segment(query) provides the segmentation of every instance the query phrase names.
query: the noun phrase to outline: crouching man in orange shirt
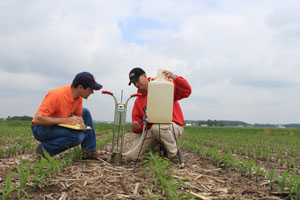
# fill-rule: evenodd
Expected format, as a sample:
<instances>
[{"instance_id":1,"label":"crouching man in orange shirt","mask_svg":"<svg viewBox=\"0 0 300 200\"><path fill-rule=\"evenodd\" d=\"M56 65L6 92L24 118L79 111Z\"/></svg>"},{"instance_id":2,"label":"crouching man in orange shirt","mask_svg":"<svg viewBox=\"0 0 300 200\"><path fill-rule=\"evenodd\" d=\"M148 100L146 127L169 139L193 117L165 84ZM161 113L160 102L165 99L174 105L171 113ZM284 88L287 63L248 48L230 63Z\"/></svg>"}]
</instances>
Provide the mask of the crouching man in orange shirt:
<instances>
[{"instance_id":1,"label":"crouching man in orange shirt","mask_svg":"<svg viewBox=\"0 0 300 200\"><path fill-rule=\"evenodd\" d=\"M36 153L44 156L43 150L47 152L51 156L56 155L68 149L81 144L81 148L86 150L88 152L86 158L91 159L98 159L99 156L96 152L96 138L91 115L88 109L82 107L82 98L87 99L89 95L94 93L94 90L100 90L102 87L89 72L81 72L76 75L71 85L56 88L48 92L41 104L34 117L31 126L34 137L42 143L36 148ZM58 126L58 124L79 125L83 126L87 125L93 128L85 131L79 130L75 130Z\"/></svg>"}]
</instances>

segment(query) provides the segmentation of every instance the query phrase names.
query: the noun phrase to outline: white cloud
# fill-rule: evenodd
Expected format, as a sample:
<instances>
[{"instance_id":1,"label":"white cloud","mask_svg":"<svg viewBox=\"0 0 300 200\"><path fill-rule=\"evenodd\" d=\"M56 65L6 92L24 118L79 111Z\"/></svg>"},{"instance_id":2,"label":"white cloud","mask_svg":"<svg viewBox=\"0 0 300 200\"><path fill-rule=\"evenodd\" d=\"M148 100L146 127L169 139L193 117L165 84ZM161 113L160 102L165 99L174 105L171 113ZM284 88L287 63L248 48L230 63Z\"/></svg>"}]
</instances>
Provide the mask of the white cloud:
<instances>
[{"instance_id":1,"label":"white cloud","mask_svg":"<svg viewBox=\"0 0 300 200\"><path fill-rule=\"evenodd\" d=\"M0 83L0 87L2 91L0 95L0 96L5 97L3 94L15 94L16 92L20 94L32 93L44 91L44 89L52 85L54 85L53 84L52 80L44 76L39 75L31 73L15 73L17 72L12 73L3 71L0 70L0 78L1 76Z\"/></svg>"},{"instance_id":2,"label":"white cloud","mask_svg":"<svg viewBox=\"0 0 300 200\"><path fill-rule=\"evenodd\" d=\"M300 21L298 1L293 0L288 3L278 0L248 1L197 1L193 0L183 1L139 1L135 0L125 1L85 1L81 0L71 1L30 1L3 0L0 4L0 74L1 117L34 113L47 91L55 87L70 84L76 73L82 71L91 71L98 81L104 85L103 89L113 91L120 100L121 89L124 93L124 100L136 89L128 86L128 73L132 67L140 66L145 69L148 75L155 76L157 68L167 69L188 79L193 89L192 96L180 102L186 119L226 119L243 120L247 122L276 123L298 122L300 115L295 111L299 101L299 83ZM96 92L83 104L91 109L95 120L112 120L113 112L113 100ZM127 117L130 121L133 99L128 109Z\"/></svg>"}]
</instances>

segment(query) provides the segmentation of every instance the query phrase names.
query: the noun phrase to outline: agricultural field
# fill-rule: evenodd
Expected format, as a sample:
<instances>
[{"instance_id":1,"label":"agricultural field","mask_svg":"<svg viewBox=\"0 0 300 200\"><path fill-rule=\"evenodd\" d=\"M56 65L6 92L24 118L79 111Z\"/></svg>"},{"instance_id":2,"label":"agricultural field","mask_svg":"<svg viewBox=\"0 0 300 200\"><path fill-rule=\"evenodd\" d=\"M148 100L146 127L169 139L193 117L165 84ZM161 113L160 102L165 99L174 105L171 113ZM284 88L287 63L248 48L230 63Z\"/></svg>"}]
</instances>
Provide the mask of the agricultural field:
<instances>
[{"instance_id":1,"label":"agricultural field","mask_svg":"<svg viewBox=\"0 0 300 200\"><path fill-rule=\"evenodd\" d=\"M300 129L291 129L208 127L185 127L185 132L178 141L184 166L177 166L155 153L151 152L140 161L136 163L128 163L124 160L121 166L114 166L110 164L110 154L113 126L109 124L94 124L97 137L97 151L103 156L101 160L81 160L83 153L79 147L73 148L53 158L43 159L37 159L34 150L38 143L33 137L30 128L30 122L18 121L0 121L0 199L140 199L300 199L300 182L299 177L300 155ZM135 134L125 133L124 151L127 151L132 144ZM126 132L130 131L129 126L126 126Z\"/></svg>"}]
</instances>

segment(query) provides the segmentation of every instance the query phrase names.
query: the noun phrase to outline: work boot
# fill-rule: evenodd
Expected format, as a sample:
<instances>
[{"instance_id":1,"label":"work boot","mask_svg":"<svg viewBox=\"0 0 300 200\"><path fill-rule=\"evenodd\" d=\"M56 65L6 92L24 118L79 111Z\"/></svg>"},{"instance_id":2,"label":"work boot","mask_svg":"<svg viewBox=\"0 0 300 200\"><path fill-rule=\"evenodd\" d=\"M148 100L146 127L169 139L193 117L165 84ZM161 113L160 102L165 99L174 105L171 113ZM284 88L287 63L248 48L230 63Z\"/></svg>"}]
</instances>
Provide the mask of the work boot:
<instances>
[{"instance_id":1,"label":"work boot","mask_svg":"<svg viewBox=\"0 0 300 200\"><path fill-rule=\"evenodd\" d=\"M49 161L47 157L45 155L43 151L43 149L40 143L36 148L35 150L35 154L38 156L38 160L42 159L40 158L42 157Z\"/></svg>"},{"instance_id":2,"label":"work boot","mask_svg":"<svg viewBox=\"0 0 300 200\"><path fill-rule=\"evenodd\" d=\"M178 155L175 156L171 158L170 159L171 162L175 164L181 164L180 160Z\"/></svg>"},{"instance_id":3,"label":"work boot","mask_svg":"<svg viewBox=\"0 0 300 200\"><path fill-rule=\"evenodd\" d=\"M85 159L92 160L102 160L100 156L100 154L95 151L91 151L93 152L87 152L87 154L83 156L83 160L87 160Z\"/></svg>"},{"instance_id":4,"label":"work boot","mask_svg":"<svg viewBox=\"0 0 300 200\"><path fill-rule=\"evenodd\" d=\"M176 154L177 155L171 158L170 159L171 162L177 165L178 165L179 168L184 168L185 165L184 164L182 160L181 159L181 163L180 160L179 156L180 155Z\"/></svg>"}]
</instances>

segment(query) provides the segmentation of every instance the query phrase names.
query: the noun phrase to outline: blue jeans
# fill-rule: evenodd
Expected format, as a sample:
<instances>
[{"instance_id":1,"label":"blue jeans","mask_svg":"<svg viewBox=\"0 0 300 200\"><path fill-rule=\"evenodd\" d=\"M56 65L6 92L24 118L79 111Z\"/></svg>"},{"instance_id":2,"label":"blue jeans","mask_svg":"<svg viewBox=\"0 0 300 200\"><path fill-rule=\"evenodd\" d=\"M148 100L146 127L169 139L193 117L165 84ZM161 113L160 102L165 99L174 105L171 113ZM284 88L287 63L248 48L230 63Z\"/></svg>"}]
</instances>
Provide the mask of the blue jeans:
<instances>
[{"instance_id":1,"label":"blue jeans","mask_svg":"<svg viewBox=\"0 0 300 200\"><path fill-rule=\"evenodd\" d=\"M37 140L41 142L41 145L50 156L56 155L68 149L81 144L81 148L86 150L89 152L96 150L96 138L91 115L88 109L83 108L82 117L84 121L85 125L89 125L92 129L84 131L85 132L66 128L58 126L45 126L37 125L32 128L32 132L34 136Z\"/></svg>"}]
</instances>

